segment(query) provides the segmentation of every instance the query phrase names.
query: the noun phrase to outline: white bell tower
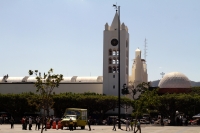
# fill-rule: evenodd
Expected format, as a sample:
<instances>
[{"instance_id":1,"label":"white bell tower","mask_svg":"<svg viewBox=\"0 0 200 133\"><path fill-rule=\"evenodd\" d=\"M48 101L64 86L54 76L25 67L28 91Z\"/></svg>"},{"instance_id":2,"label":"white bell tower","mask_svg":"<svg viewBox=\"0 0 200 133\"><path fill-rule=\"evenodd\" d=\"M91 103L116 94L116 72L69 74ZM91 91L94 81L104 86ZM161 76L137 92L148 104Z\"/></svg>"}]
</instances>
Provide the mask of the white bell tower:
<instances>
[{"instance_id":1,"label":"white bell tower","mask_svg":"<svg viewBox=\"0 0 200 133\"><path fill-rule=\"evenodd\" d=\"M116 13L112 23L110 27L106 22L105 27L103 38L103 94L110 95L118 96L118 92L119 86L118 88L118 83L119 69L120 71L120 89L122 89L123 84L124 84L128 85L129 77L129 35L127 25L126 27L124 23L120 24L120 51L119 53L118 30L118 13ZM119 62L120 64L120 69L119 66Z\"/></svg>"}]
</instances>

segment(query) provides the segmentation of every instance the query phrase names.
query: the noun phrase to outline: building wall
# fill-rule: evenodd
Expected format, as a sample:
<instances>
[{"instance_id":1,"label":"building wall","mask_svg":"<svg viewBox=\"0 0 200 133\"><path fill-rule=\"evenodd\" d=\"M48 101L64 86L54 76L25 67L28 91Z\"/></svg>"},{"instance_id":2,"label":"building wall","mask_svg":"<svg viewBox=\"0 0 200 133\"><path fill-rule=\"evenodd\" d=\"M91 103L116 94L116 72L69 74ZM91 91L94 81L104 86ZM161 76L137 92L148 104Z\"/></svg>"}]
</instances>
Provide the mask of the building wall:
<instances>
[{"instance_id":1,"label":"building wall","mask_svg":"<svg viewBox=\"0 0 200 133\"><path fill-rule=\"evenodd\" d=\"M102 87L103 89L102 83L61 83L59 87L60 88L55 88L54 91L56 94L68 92L77 93L92 92L100 94L104 93L103 92ZM19 94L25 92L31 92L36 93L36 88L33 83L0 83L0 93L3 94L11 93L15 94Z\"/></svg>"}]
</instances>

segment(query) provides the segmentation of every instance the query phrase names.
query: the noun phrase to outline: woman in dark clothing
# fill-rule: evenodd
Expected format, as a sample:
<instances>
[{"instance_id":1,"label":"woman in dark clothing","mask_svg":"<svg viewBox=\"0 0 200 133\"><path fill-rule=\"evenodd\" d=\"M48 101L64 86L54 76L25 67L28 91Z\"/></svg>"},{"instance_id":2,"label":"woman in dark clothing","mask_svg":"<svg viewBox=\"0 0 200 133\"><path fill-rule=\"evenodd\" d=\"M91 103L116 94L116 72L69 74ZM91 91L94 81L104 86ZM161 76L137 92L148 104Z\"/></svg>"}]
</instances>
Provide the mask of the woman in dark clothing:
<instances>
[{"instance_id":1,"label":"woman in dark clothing","mask_svg":"<svg viewBox=\"0 0 200 133\"><path fill-rule=\"evenodd\" d=\"M14 120L12 116L11 117L10 121L11 127L12 130L14 127Z\"/></svg>"}]
</instances>

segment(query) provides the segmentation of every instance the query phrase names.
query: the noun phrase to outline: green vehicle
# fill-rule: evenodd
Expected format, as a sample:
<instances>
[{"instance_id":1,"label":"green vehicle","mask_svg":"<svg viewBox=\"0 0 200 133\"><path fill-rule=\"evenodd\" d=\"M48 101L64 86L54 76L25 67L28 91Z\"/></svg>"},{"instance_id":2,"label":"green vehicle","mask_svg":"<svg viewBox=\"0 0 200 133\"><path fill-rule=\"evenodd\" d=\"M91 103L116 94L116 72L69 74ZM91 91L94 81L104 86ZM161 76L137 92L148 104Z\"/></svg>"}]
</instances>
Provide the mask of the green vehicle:
<instances>
[{"instance_id":1,"label":"green vehicle","mask_svg":"<svg viewBox=\"0 0 200 133\"><path fill-rule=\"evenodd\" d=\"M62 129L66 127L69 127L69 124L70 118L73 122L73 126L75 130L77 127L81 127L81 129L85 129L85 125L87 124L87 109L75 108L67 108L65 112L61 121L61 125Z\"/></svg>"}]
</instances>

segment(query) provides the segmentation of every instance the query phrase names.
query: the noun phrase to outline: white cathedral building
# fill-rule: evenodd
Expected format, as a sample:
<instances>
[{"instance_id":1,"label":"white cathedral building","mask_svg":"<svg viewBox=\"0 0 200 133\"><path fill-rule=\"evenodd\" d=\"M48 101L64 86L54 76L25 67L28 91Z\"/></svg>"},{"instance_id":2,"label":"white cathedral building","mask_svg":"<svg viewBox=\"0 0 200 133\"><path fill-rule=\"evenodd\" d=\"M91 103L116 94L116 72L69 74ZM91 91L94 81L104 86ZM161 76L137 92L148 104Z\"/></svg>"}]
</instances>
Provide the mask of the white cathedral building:
<instances>
[{"instance_id":1,"label":"white cathedral building","mask_svg":"<svg viewBox=\"0 0 200 133\"><path fill-rule=\"evenodd\" d=\"M92 92L102 94L118 96L118 84L119 86L118 80L119 72L120 70L120 87L121 89L124 83L128 85L131 81L136 87L140 83L148 81L147 66L145 60L141 58L141 50L136 49L135 54L135 58L132 67L132 73L129 77L129 38L128 27L124 23L120 24L120 39L118 37L118 13L116 13L112 22L110 26L106 22L103 37L103 76L91 77L78 77L80 76L64 77L64 81L61 81L59 88L56 88L55 91L56 94L68 92L77 93ZM36 93L36 88L33 86L36 81L35 77L31 77L27 76L23 77L11 77L7 75L3 77L0 77L0 93L4 94L11 93L17 94L25 92L31 92ZM120 68L118 67L120 63ZM118 40L119 42L120 41L120 46Z\"/></svg>"}]
</instances>

